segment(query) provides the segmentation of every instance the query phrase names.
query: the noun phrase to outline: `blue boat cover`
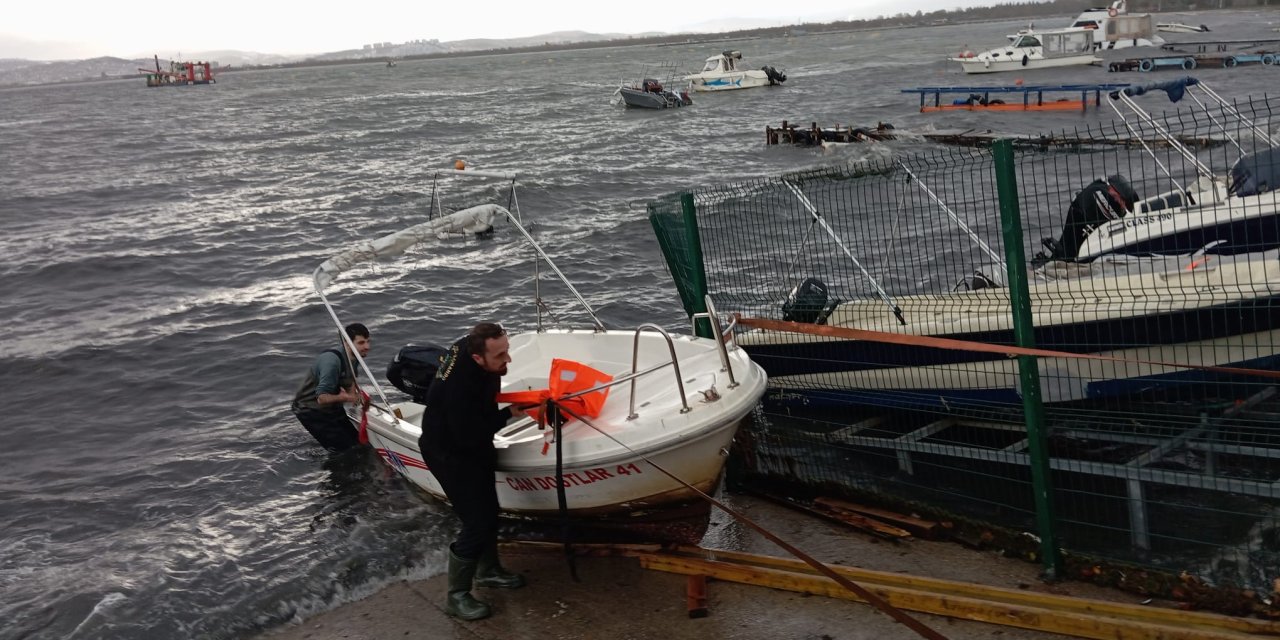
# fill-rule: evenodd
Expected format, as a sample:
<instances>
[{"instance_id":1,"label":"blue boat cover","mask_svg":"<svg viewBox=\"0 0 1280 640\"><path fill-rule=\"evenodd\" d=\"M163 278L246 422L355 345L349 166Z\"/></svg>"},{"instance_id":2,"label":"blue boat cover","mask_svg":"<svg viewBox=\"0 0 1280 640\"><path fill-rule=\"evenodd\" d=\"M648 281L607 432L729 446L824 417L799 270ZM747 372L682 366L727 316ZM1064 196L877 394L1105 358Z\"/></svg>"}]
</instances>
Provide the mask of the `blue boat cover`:
<instances>
[{"instance_id":1,"label":"blue boat cover","mask_svg":"<svg viewBox=\"0 0 1280 640\"><path fill-rule=\"evenodd\" d=\"M1179 102L1182 98L1187 87L1199 84L1199 80L1193 77L1188 76L1183 78L1142 85L1133 85L1110 93L1111 99L1118 99L1121 93L1128 96L1140 96L1151 91L1161 90L1166 92L1171 102Z\"/></svg>"}]
</instances>

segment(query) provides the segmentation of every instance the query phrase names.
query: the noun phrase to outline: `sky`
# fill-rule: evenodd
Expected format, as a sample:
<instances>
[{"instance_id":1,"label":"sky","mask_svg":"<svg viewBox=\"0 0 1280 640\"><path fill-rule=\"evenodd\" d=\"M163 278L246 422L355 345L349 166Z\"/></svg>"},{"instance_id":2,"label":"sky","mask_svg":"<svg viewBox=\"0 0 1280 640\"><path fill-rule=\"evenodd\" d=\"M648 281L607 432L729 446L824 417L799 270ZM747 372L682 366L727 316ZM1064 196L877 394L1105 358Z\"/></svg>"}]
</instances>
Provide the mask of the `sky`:
<instances>
[{"instance_id":1,"label":"sky","mask_svg":"<svg viewBox=\"0 0 1280 640\"><path fill-rule=\"evenodd\" d=\"M567 0L379 0L307 2L272 0L222 0L172 3L136 0L15 0L0 12L0 58L67 59L107 56L127 58L206 51L235 50L284 54L319 53L357 48L372 42L399 43L419 39L447 41L475 38L513 38L567 30L607 33L718 31L734 28L865 18L922 10L993 4L996 0L804 0L794 4L781 0L736 0L729 2L674 0L626 0L622 2Z\"/></svg>"}]
</instances>

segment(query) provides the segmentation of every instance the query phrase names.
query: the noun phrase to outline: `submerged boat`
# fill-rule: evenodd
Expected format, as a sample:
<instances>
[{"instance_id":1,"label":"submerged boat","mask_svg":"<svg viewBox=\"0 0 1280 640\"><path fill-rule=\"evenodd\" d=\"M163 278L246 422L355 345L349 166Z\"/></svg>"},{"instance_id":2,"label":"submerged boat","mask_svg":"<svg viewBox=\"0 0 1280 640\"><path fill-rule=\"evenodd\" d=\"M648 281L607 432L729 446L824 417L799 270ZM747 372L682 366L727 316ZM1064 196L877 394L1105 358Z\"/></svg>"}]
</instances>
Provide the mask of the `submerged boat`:
<instances>
[{"instance_id":1,"label":"submerged boat","mask_svg":"<svg viewBox=\"0 0 1280 640\"><path fill-rule=\"evenodd\" d=\"M674 86L675 69L674 65L658 65L658 70L665 70L662 74L652 73L650 69L646 69L640 81L630 84L621 84L615 94L619 96L627 107L654 109L662 109L689 106L692 102L688 90L678 92L668 87ZM667 79L665 84L656 77L647 77L661 75Z\"/></svg>"},{"instance_id":2,"label":"submerged boat","mask_svg":"<svg viewBox=\"0 0 1280 640\"><path fill-rule=\"evenodd\" d=\"M355 246L323 262L313 274L316 289L334 321L341 324L324 292L335 278L359 264L398 255L414 245L435 239L445 219L505 218L548 269L555 273L584 309L593 326L573 329L544 329L540 302L536 330L510 336L511 363L502 384L503 393L556 389L564 360L573 363L574 369L599 373L603 382L572 394L604 396L592 416L564 413L570 420L558 428L525 415L514 419L493 437L497 453L497 493L502 515L532 523L571 519L577 528L612 531L616 539L698 540L706 526L710 506L693 491L712 492L720 479L728 447L741 421L755 408L765 389L766 375L723 331L714 309L699 318L713 326L714 339L672 334L649 323L632 330L608 330L521 223L517 213L492 203L473 207ZM413 399L392 402L363 359L359 360L376 398L364 414L351 416L367 423L367 439L385 462L413 484L443 501L445 495L418 448L425 394L435 369L404 389ZM491 177L511 181L514 201L514 174L457 170L446 175Z\"/></svg>"},{"instance_id":3,"label":"submerged boat","mask_svg":"<svg viewBox=\"0 0 1280 640\"><path fill-rule=\"evenodd\" d=\"M720 54L706 59L703 70L698 73L684 76L684 80L689 81L696 91L714 91L740 89L783 84L787 78L785 74L770 66L765 66L760 69L744 69L740 63L742 56L740 52L735 50L726 50Z\"/></svg>"},{"instance_id":4,"label":"submerged boat","mask_svg":"<svg viewBox=\"0 0 1280 640\"><path fill-rule=\"evenodd\" d=\"M1173 33L1199 33L1210 32L1210 28L1205 25L1194 26L1181 23L1156 23L1156 30L1160 32Z\"/></svg>"},{"instance_id":5,"label":"submerged boat","mask_svg":"<svg viewBox=\"0 0 1280 640\"><path fill-rule=\"evenodd\" d=\"M1050 31L1026 31L1018 34L1010 44L978 53L964 52L948 60L960 63L966 74L992 73L1097 64L1103 61L1094 54L1095 49L1093 31L1085 29L1067 29Z\"/></svg>"},{"instance_id":6,"label":"submerged boat","mask_svg":"<svg viewBox=\"0 0 1280 640\"><path fill-rule=\"evenodd\" d=\"M1173 186L1173 190L1147 197L1140 196L1123 176L1112 176L1081 192L1069 211L1060 238L1042 241L1049 251L1041 259L1087 261L1110 253L1174 255L1204 250L1216 254L1253 253L1280 247L1280 142L1263 127L1259 127L1211 89L1193 77L1126 88L1112 93L1110 104L1123 119L1126 115L1116 104L1129 108L1131 115L1149 127L1179 154L1196 176L1191 180L1173 174L1144 141L1143 146ZM1231 116L1240 122L1240 132L1251 135L1230 137L1240 155L1224 176L1216 173L1132 99L1153 91L1163 91L1176 100L1195 87L1210 118L1222 119Z\"/></svg>"}]
</instances>

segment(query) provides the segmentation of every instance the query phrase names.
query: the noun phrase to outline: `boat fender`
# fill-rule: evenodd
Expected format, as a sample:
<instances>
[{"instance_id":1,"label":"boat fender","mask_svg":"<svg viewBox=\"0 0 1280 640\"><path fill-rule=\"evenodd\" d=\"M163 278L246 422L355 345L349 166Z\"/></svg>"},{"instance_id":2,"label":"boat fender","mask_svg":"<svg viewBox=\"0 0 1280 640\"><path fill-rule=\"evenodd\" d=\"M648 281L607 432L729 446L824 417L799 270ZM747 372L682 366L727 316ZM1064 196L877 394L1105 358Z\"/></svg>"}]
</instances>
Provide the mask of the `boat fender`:
<instances>
[{"instance_id":1,"label":"boat fender","mask_svg":"<svg viewBox=\"0 0 1280 640\"><path fill-rule=\"evenodd\" d=\"M1272 54L1264 54L1261 58L1261 64L1268 66L1274 65L1276 62L1276 57Z\"/></svg>"},{"instance_id":2,"label":"boat fender","mask_svg":"<svg viewBox=\"0 0 1280 640\"><path fill-rule=\"evenodd\" d=\"M1142 59L1139 64L1139 70L1144 72L1148 72L1152 70L1154 66L1154 62L1150 59Z\"/></svg>"},{"instance_id":3,"label":"boat fender","mask_svg":"<svg viewBox=\"0 0 1280 640\"><path fill-rule=\"evenodd\" d=\"M1114 7L1112 7L1108 9L1108 16L1113 18L1118 16L1118 10Z\"/></svg>"},{"instance_id":4,"label":"boat fender","mask_svg":"<svg viewBox=\"0 0 1280 640\"><path fill-rule=\"evenodd\" d=\"M1185 58L1182 64L1182 68L1185 70L1194 70L1197 66L1197 62L1195 58Z\"/></svg>"},{"instance_id":5,"label":"boat fender","mask_svg":"<svg viewBox=\"0 0 1280 640\"><path fill-rule=\"evenodd\" d=\"M1232 68L1237 66L1238 62L1236 58L1232 56L1227 56L1224 60L1223 64L1225 68Z\"/></svg>"},{"instance_id":6,"label":"boat fender","mask_svg":"<svg viewBox=\"0 0 1280 640\"><path fill-rule=\"evenodd\" d=\"M1029 61L1029 59L1028 55L1024 54L1021 61L1021 65L1023 66L1027 66Z\"/></svg>"}]
</instances>

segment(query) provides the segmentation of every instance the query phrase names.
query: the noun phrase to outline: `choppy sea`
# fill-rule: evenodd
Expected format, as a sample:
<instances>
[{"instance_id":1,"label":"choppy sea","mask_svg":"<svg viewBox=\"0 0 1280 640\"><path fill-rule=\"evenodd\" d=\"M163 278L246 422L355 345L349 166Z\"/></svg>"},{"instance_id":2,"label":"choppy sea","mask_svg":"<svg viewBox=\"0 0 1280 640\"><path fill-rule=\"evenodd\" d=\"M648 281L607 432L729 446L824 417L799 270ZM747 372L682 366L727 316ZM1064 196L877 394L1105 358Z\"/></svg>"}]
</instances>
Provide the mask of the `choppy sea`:
<instances>
[{"instance_id":1,"label":"choppy sea","mask_svg":"<svg viewBox=\"0 0 1280 640\"><path fill-rule=\"evenodd\" d=\"M1006 22L683 45L631 47L374 64L226 73L212 86L152 89L135 80L0 89L0 395L9 417L0 449L0 638L240 638L301 619L370 593L393 581L441 573L454 522L445 508L422 497L367 456L329 457L287 411L291 394L316 353L335 344L335 333L310 283L317 263L354 240L380 235L425 219L432 196L432 172L463 158L473 168L519 172L518 203L539 241L610 326L684 325L679 303L646 218L645 201L684 188L770 175L884 152L853 146L841 156L764 144L764 127L783 121L863 126L887 121L901 128L992 128L1020 132L1055 130L1111 118L1106 109L1080 114L916 113L917 99L899 88L1008 83L1013 77L966 78L945 55L997 45L1025 23ZM496 319L517 330L532 327L531 261L510 228L499 227L494 239L447 242L412 254L398 267L375 267L340 281L331 295L344 319L365 321L373 331L372 365L382 367L403 343L446 342L480 319ZM610 101L619 80L636 80L643 64L669 61L695 70L709 54L738 48L749 66L774 65L790 76L784 87L694 96L693 107L659 112L623 109ZM1219 12L1174 17L1228 37L1237 28L1280 23L1276 12ZM1205 71L1221 94L1242 95L1276 84L1280 70ZM1089 83L1146 80L1150 77L1082 68L1024 74L1025 83ZM447 208L506 199L499 186L445 181L436 185ZM567 300L560 289L545 284L543 296Z\"/></svg>"}]
</instances>

